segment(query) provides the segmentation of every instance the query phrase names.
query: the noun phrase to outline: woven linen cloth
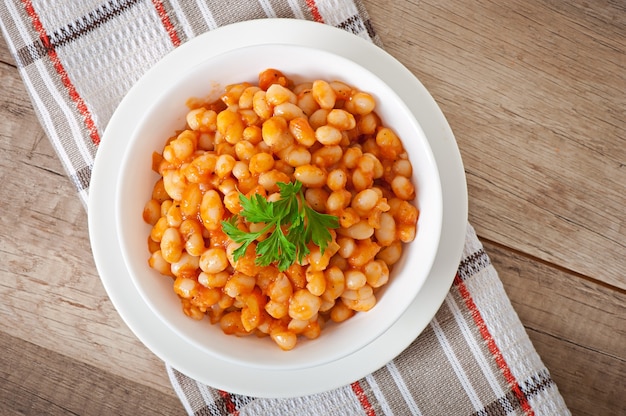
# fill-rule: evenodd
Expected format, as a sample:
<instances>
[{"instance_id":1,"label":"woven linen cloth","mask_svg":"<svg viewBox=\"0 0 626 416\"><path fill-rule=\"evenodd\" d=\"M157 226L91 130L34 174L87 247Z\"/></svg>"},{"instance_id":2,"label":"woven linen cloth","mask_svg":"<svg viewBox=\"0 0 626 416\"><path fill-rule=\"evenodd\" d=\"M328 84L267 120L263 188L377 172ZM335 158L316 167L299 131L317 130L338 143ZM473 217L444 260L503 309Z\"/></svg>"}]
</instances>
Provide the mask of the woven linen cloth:
<instances>
[{"instance_id":1,"label":"woven linen cloth","mask_svg":"<svg viewBox=\"0 0 626 416\"><path fill-rule=\"evenodd\" d=\"M260 0L256 1L178 0L89 0L71 1L49 0L4 0L0 5L0 22L5 39L14 57L39 119L85 206L88 196L91 168L104 130L115 108L132 85L165 54L195 36L218 27L238 21L270 17L308 19L339 27L382 46L360 0ZM504 291L498 276L472 228L468 225L464 253L453 285L442 306L426 330L400 355L381 369L345 387L319 394L291 399L263 399L231 394L199 383L166 364L166 369L174 388L187 412L196 415L289 415L313 414L320 415L534 415L565 415L569 413L548 371L537 354Z\"/></svg>"}]
</instances>

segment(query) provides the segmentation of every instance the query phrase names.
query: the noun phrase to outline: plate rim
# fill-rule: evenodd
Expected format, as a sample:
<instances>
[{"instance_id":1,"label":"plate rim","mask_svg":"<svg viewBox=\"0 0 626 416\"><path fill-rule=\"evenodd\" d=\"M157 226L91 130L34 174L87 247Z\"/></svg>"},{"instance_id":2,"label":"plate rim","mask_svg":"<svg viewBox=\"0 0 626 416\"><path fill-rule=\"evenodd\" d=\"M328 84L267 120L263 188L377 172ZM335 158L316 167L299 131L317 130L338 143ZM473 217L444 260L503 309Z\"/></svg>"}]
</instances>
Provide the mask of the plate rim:
<instances>
[{"instance_id":1,"label":"plate rim","mask_svg":"<svg viewBox=\"0 0 626 416\"><path fill-rule=\"evenodd\" d=\"M420 81L396 59L372 43L348 32L328 25L297 19L273 19L269 18L235 23L202 34L182 45L165 56L132 87L119 105L110 120L95 158L88 201L88 222L90 239L95 262L103 285L117 312L139 340L163 361L167 356L171 366L194 379L210 386L235 393L261 397L291 397L317 393L343 386L361 378L383 366L398 355L424 330L443 302L453 281L463 249L467 219L467 189L461 156L452 132L441 110ZM138 112L137 102L156 97L157 91L148 91L151 82L176 67L181 58L189 67L209 57L237 47L278 42L312 47L339 54L360 64L390 85L412 111L424 107L427 111L414 114L425 133L430 144L443 182L445 177L448 187L443 188L444 224L441 245L429 276L415 300L400 319L384 334L350 356L319 366L285 370L246 367L222 360L184 342L154 315L139 293L126 272L122 254L118 247L114 214L115 194L120 157L116 158L127 143L115 142L116 131L134 129ZM247 38L240 33L255 33ZM272 376L272 383L262 382ZM111 170L116 179L111 181ZM285 41L285 32L291 36ZM426 314L422 305L428 305Z\"/></svg>"},{"instance_id":2,"label":"plate rim","mask_svg":"<svg viewBox=\"0 0 626 416\"><path fill-rule=\"evenodd\" d=\"M416 295L430 273L439 244L443 218L441 208L442 199L438 167L421 127L413 113L387 84L365 68L341 56L307 46L279 43L266 43L238 48L216 55L182 71L173 84L164 87L158 102L151 102L148 111L162 105L168 109L164 127L147 115L136 123L137 129L126 136L131 142L126 149L119 174L123 179L118 179L115 205L116 211L118 240L131 277L146 304L180 336L223 359L246 365L277 370L311 367L341 358L370 343L400 317L413 301L414 295L393 299L399 293ZM324 328L324 341L299 343L298 348L286 354L266 339L260 342L254 337L239 338L222 336L219 326L207 326L205 321L190 320L180 312L179 302L162 304L161 294L176 298L167 279L155 284L155 272L147 273L143 259L145 249L145 236L151 227L137 223L136 216L127 216L128 211L141 212L145 204L139 199L127 200L129 196L145 193L149 199L149 183L157 179L148 179L138 188L132 176L137 164L143 162L143 169L149 169L151 160L148 156L138 161L137 154L150 155L154 146L162 148L161 132L179 127L188 109L185 102L188 97L198 95L217 97L225 84L244 81L252 82L258 73L256 68L275 67L288 72L296 84L321 75L307 74L307 56L316 56L315 60L326 61L330 78L357 85L367 85L380 102L379 115L384 119L400 113L406 120L403 137L415 138L415 162L428 170L427 174L436 185L421 184L416 177L416 185L422 192L416 201L422 211L417 226L434 234L424 243L424 235L419 234L402 260L414 272L397 276L402 284L383 287L384 293L377 303L376 314L383 319L360 313L347 323ZM255 63L243 75L231 69L242 56ZM140 232L133 232L130 239L122 233L124 229L148 228ZM386 103L381 95L383 90L398 98ZM241 345L249 345L254 351L244 351L236 348ZM277 47L281 49L280 56L271 56ZM153 137L147 140L133 140L141 136ZM343 336L345 330L351 335L348 339ZM342 343L340 339L353 340Z\"/></svg>"}]
</instances>

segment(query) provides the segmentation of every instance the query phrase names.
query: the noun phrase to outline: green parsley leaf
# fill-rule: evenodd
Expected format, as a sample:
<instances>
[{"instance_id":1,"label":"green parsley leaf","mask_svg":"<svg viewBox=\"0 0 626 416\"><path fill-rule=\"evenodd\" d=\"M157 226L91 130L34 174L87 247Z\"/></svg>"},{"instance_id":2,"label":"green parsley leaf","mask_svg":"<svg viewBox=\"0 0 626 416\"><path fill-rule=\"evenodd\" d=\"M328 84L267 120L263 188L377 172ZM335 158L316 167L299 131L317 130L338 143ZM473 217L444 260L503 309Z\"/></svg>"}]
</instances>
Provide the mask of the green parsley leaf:
<instances>
[{"instance_id":1,"label":"green parsley leaf","mask_svg":"<svg viewBox=\"0 0 626 416\"><path fill-rule=\"evenodd\" d=\"M294 258L296 253L296 246L291 242L287 238L280 228L277 228L275 232L271 234L268 238L258 243L256 251L258 256L257 263L262 266L267 266L273 263L277 262L280 270L286 270L292 263L290 259Z\"/></svg>"},{"instance_id":2,"label":"green parsley leaf","mask_svg":"<svg viewBox=\"0 0 626 416\"><path fill-rule=\"evenodd\" d=\"M236 214L228 220L222 222L223 231L234 241L243 245L234 250L233 255L235 261L239 260L240 258L244 256L248 246L267 231L264 229L258 232L246 232L241 230L237 227L238 217Z\"/></svg>"},{"instance_id":3,"label":"green parsley leaf","mask_svg":"<svg viewBox=\"0 0 626 416\"><path fill-rule=\"evenodd\" d=\"M274 204L269 203L264 197L258 194L253 194L250 199L246 198L243 194L239 194L239 198L242 208L241 215L245 217L249 222L260 223L268 223L274 220L275 216L274 209Z\"/></svg>"},{"instance_id":4,"label":"green parsley leaf","mask_svg":"<svg viewBox=\"0 0 626 416\"><path fill-rule=\"evenodd\" d=\"M339 221L336 216L319 213L308 206L305 206L306 217L309 223L307 239L311 240L315 245L319 246L322 254L323 254L327 246L328 241L332 240L332 236L329 229L339 228Z\"/></svg>"},{"instance_id":5,"label":"green parsley leaf","mask_svg":"<svg viewBox=\"0 0 626 416\"><path fill-rule=\"evenodd\" d=\"M322 254L332 239L330 229L339 227L339 221L336 216L320 213L311 208L305 200L301 182L296 181L292 183L278 183L280 194L280 200L269 202L260 195L255 194L248 198L240 193L239 197L242 209L239 215L234 215L228 220L222 221L223 231L235 242L241 244L233 253L235 261L243 256L251 244L256 243L256 264L263 266L276 264L280 271L286 270L295 262L302 262L304 258L310 251L307 245L311 242L320 247ZM249 223L261 223L266 225L259 231L255 232L242 231L238 226L241 217ZM270 235L261 241L257 239L271 231Z\"/></svg>"}]
</instances>

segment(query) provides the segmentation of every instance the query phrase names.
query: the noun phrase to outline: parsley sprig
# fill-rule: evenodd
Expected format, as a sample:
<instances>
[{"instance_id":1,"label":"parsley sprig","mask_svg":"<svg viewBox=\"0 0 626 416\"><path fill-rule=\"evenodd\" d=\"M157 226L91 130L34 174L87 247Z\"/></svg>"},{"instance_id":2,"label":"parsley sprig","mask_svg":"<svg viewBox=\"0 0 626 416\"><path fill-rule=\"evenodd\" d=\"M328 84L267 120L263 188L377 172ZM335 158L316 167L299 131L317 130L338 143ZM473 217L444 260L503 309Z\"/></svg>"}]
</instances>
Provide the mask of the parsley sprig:
<instances>
[{"instance_id":1,"label":"parsley sprig","mask_svg":"<svg viewBox=\"0 0 626 416\"><path fill-rule=\"evenodd\" d=\"M286 270L296 261L300 263L310 251L307 246L311 241L318 246L323 254L332 236L329 230L339 227L339 221L336 216L320 213L311 208L305 200L301 182L297 181L291 183L278 183L280 194L280 200L268 202L262 195L254 194L249 198L240 193L239 198L242 208L240 215L234 215L229 219L222 222L223 231L235 242L242 244L233 253L235 261L239 260L245 253L249 245L265 234L271 231L269 236L256 244L256 256L255 263L261 266L266 266L275 263L280 271ZM241 215L249 223L261 223L266 225L260 230L253 232L240 230L237 225Z\"/></svg>"}]
</instances>

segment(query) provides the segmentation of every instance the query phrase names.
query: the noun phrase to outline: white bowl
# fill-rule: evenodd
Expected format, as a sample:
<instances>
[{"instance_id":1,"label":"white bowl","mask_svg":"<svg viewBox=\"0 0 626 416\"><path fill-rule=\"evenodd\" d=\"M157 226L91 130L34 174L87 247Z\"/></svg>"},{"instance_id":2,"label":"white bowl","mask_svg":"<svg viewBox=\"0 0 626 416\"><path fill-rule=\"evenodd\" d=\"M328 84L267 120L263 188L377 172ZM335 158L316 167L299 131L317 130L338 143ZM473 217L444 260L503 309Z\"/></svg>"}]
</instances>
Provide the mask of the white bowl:
<instances>
[{"instance_id":1,"label":"white bowl","mask_svg":"<svg viewBox=\"0 0 626 416\"><path fill-rule=\"evenodd\" d=\"M234 50L211 58L183 73L171 73L171 83L163 86L162 95L147 108L136 129L127 133L129 144L123 158L116 196L116 223L120 246L129 273L138 291L154 313L176 333L188 342L223 360L252 367L282 370L299 369L325 364L352 354L374 340L391 327L413 301L428 276L439 247L442 225L442 190L437 167L426 137L413 115L392 89L370 72L354 62L328 52L306 47L278 44L264 44ZM162 151L166 139L175 131L183 128L188 110L185 104L190 97L218 97L226 85L245 81L256 82L259 72L267 68L277 68L295 81L311 81L315 79L340 80L373 95L377 102L377 112L385 125L393 129L402 140L413 166L413 181L417 190L416 204L420 210L417 235L414 241L405 245L402 258L394 267L388 284L377 293L377 304L371 311L360 313L340 324L328 323L316 340L300 340L292 351L282 351L268 338L226 336L218 325L211 325L207 319L196 321L183 314L180 301L172 289L172 280L151 269L147 261L149 254L146 241L152 227L143 222L141 214L145 203L150 197L153 186L158 177L151 169L152 153Z\"/></svg>"}]
</instances>

